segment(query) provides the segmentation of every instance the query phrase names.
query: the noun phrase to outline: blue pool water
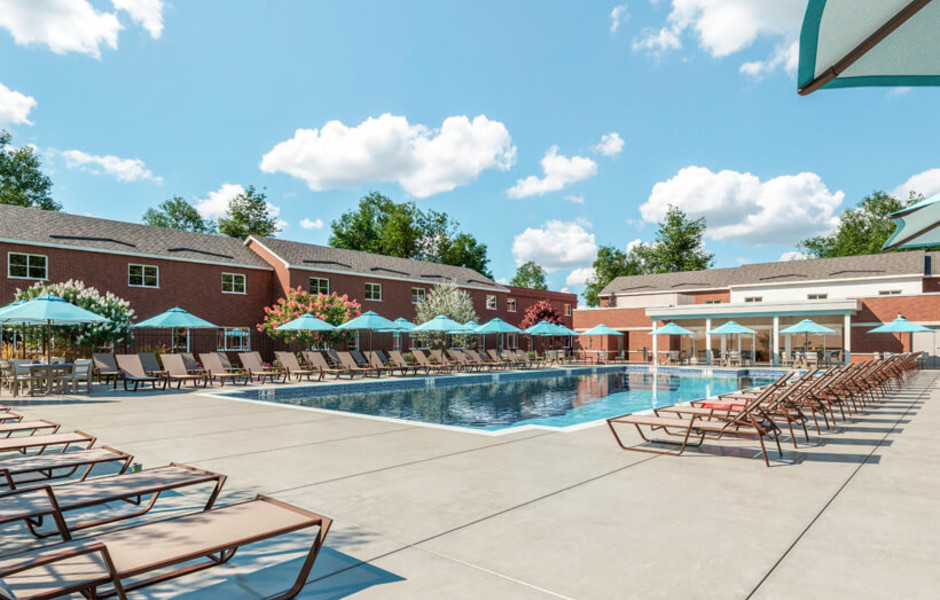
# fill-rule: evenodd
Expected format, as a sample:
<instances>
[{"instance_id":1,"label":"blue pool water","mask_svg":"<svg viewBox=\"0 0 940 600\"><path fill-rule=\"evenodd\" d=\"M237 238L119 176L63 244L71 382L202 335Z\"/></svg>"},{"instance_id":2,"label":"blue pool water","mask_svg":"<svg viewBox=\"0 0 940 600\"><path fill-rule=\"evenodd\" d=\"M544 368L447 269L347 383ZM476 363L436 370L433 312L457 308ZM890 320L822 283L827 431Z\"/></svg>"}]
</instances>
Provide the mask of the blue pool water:
<instances>
[{"instance_id":1,"label":"blue pool water","mask_svg":"<svg viewBox=\"0 0 940 600\"><path fill-rule=\"evenodd\" d=\"M564 371L546 371L544 375L519 380L495 381L479 376L474 384L459 385L460 378L450 377L446 386L426 387L422 379L417 379L418 389L368 391L375 385L356 385L344 394L341 386L331 386L328 395L313 387L285 395L279 390L258 399L314 408L486 430L496 430L531 425L561 428L600 420L614 416L693 400L766 383L771 379L754 377L620 371L566 376Z\"/></svg>"}]
</instances>

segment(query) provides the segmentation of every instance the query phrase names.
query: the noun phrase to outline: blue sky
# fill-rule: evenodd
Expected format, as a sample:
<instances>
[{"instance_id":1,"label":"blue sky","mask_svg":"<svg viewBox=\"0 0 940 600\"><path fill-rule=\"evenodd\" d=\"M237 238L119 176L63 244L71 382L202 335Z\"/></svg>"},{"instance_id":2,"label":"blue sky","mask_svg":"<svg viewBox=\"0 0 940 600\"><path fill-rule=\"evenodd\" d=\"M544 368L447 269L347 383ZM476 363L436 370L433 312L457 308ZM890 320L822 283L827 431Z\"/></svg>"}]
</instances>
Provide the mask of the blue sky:
<instances>
[{"instance_id":1,"label":"blue sky","mask_svg":"<svg viewBox=\"0 0 940 600\"><path fill-rule=\"evenodd\" d=\"M54 181L54 195L68 212L136 221L146 209L173 195L184 196L210 215L243 186L263 187L285 224L283 238L326 244L330 222L372 190L446 212L487 245L496 278L511 278L517 263L530 258L550 268L551 287L580 291L598 245L650 241L668 203L709 220L707 243L719 267L781 259L802 238L827 231L840 211L873 190L940 192L936 88L824 90L804 99L795 93L795 47L805 0L672 0L619 2L281 2L121 0L0 0L0 126L12 130L16 144L36 144Z\"/></svg>"}]
</instances>

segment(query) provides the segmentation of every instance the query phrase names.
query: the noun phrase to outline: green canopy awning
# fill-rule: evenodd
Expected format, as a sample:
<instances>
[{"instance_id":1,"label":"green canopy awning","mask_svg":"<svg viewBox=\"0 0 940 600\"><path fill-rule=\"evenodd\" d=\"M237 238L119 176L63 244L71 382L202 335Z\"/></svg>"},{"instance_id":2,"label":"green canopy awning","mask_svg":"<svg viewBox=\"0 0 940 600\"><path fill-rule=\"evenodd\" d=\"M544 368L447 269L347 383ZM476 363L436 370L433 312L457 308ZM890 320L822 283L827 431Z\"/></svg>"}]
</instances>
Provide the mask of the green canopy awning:
<instances>
[{"instance_id":1,"label":"green canopy awning","mask_svg":"<svg viewBox=\"0 0 940 600\"><path fill-rule=\"evenodd\" d=\"M822 88L870 86L940 86L940 54L937 50L937 37L940 30L940 2L931 0L809 0L801 29L798 74L798 93L805 95Z\"/></svg>"}]
</instances>

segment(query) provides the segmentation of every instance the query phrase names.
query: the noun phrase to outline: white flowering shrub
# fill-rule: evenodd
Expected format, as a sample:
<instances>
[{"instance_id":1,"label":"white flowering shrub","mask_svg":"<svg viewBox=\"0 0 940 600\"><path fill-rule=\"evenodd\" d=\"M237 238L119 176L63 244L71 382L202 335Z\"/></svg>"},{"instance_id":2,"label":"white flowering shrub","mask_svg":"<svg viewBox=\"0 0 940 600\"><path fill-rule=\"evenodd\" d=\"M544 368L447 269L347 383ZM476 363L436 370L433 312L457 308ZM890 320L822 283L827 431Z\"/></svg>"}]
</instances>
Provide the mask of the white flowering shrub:
<instances>
[{"instance_id":1,"label":"white flowering shrub","mask_svg":"<svg viewBox=\"0 0 940 600\"><path fill-rule=\"evenodd\" d=\"M439 315L444 315L461 324L471 321L478 321L479 318L475 310L471 296L465 291L461 289L452 281L446 281L436 286L428 292L426 300L418 304L416 308L416 324L421 324L430 320ZM435 333L423 334L416 332L409 335L419 339L425 338L430 346L442 346L446 343L445 334ZM457 346L469 347L476 344L476 335L455 335L453 340Z\"/></svg>"},{"instance_id":2,"label":"white flowering shrub","mask_svg":"<svg viewBox=\"0 0 940 600\"><path fill-rule=\"evenodd\" d=\"M114 344L133 342L132 323L134 312L129 302L108 292L103 295L94 287L88 287L81 281L70 280L62 283L37 283L25 290L16 290L16 300L30 300L45 294L55 295L72 304L109 319L107 322L70 327L58 328L64 333L70 336L77 344L94 348Z\"/></svg>"}]
</instances>

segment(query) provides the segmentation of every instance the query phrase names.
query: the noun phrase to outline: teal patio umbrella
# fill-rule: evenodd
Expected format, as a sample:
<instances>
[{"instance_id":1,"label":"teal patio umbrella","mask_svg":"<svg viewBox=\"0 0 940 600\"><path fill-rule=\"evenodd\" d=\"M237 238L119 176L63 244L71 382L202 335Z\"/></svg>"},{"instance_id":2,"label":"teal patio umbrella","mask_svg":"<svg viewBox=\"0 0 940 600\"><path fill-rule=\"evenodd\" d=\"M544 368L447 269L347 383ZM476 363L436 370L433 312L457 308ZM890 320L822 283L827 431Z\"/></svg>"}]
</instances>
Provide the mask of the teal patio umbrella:
<instances>
[{"instance_id":1,"label":"teal patio umbrella","mask_svg":"<svg viewBox=\"0 0 940 600\"><path fill-rule=\"evenodd\" d=\"M895 223L895 230L883 246L883 250L929 247L940 245L940 193L894 213L890 217Z\"/></svg>"},{"instance_id":2,"label":"teal patio umbrella","mask_svg":"<svg viewBox=\"0 0 940 600\"><path fill-rule=\"evenodd\" d=\"M731 320L716 328L710 331L711 334L724 335L738 335L738 352L741 353L741 335L756 335L756 331Z\"/></svg>"},{"instance_id":3,"label":"teal patio umbrella","mask_svg":"<svg viewBox=\"0 0 940 600\"><path fill-rule=\"evenodd\" d=\"M398 325L373 311L368 311L359 316L338 326L336 330L368 330L370 337L370 349L374 347L372 343L372 331L400 331L403 329Z\"/></svg>"},{"instance_id":4,"label":"teal patio umbrella","mask_svg":"<svg viewBox=\"0 0 940 600\"><path fill-rule=\"evenodd\" d=\"M395 329L383 329L377 331L390 332L393 334L394 342L394 349L400 349L400 342L399 342L401 334L409 332L415 328L415 324L402 317L400 317L391 322L395 325Z\"/></svg>"},{"instance_id":5,"label":"teal patio umbrella","mask_svg":"<svg viewBox=\"0 0 940 600\"><path fill-rule=\"evenodd\" d=\"M666 335L693 336L692 341L692 355L695 356L695 345L694 332L679 325L674 322L671 322L651 332L650 335Z\"/></svg>"},{"instance_id":6,"label":"teal patio umbrella","mask_svg":"<svg viewBox=\"0 0 940 600\"><path fill-rule=\"evenodd\" d=\"M335 326L316 317L313 314L307 313L275 328L278 331L301 331L324 332L337 330Z\"/></svg>"},{"instance_id":7,"label":"teal patio umbrella","mask_svg":"<svg viewBox=\"0 0 940 600\"><path fill-rule=\"evenodd\" d=\"M797 91L803 96L822 88L873 86L940 86L940 55L937 51L937 33L940 29L940 2L929 0L870 0L863 3L856 0L809 0L802 27L800 39Z\"/></svg>"},{"instance_id":8,"label":"teal patio umbrella","mask_svg":"<svg viewBox=\"0 0 940 600\"><path fill-rule=\"evenodd\" d=\"M20 300L0 308L0 316L5 311L25 303L27 300ZM16 351L17 345L17 333L15 329L13 329L13 340L14 356ZM2 342L2 327L4 323L0 322L0 342Z\"/></svg>"},{"instance_id":9,"label":"teal patio umbrella","mask_svg":"<svg viewBox=\"0 0 940 600\"><path fill-rule=\"evenodd\" d=\"M4 323L16 325L25 325L44 326L44 343L48 337L49 329L54 326L82 325L109 322L107 318L72 304L52 294L45 294L34 299L14 306L7 306L0 315L0 323ZM51 346L46 342L47 360L51 359Z\"/></svg>"},{"instance_id":10,"label":"teal patio umbrella","mask_svg":"<svg viewBox=\"0 0 940 600\"><path fill-rule=\"evenodd\" d=\"M933 334L934 330L919 324L911 322L906 319L899 314L896 319L868 331L868 333L909 333L909 346L913 352L913 334L920 332L929 332ZM3 314L0 314L1 319Z\"/></svg>"},{"instance_id":11,"label":"teal patio umbrella","mask_svg":"<svg viewBox=\"0 0 940 600\"><path fill-rule=\"evenodd\" d=\"M451 333L466 333L464 325L444 315L439 315L413 328L412 332L428 332Z\"/></svg>"},{"instance_id":12,"label":"teal patio umbrella","mask_svg":"<svg viewBox=\"0 0 940 600\"><path fill-rule=\"evenodd\" d=\"M598 325L581 333L577 335L584 336L607 335L619 336L623 336L624 334L612 328L603 324Z\"/></svg>"},{"instance_id":13,"label":"teal patio umbrella","mask_svg":"<svg viewBox=\"0 0 940 600\"><path fill-rule=\"evenodd\" d=\"M174 307L164 312L149 318L134 325L134 329L153 329L157 328L186 329L186 352L191 351L190 336L190 329L219 329L216 325L198 317L179 307Z\"/></svg>"},{"instance_id":14,"label":"teal patio umbrella","mask_svg":"<svg viewBox=\"0 0 940 600\"><path fill-rule=\"evenodd\" d=\"M577 335L575 332L568 333L572 330L558 324L543 320L524 330L526 334L535 337L559 337L572 335Z\"/></svg>"},{"instance_id":15,"label":"teal patio umbrella","mask_svg":"<svg viewBox=\"0 0 940 600\"><path fill-rule=\"evenodd\" d=\"M512 333L519 334L524 333L521 329L496 317L476 328L476 332L482 335L493 334L498 334L499 345L499 349L502 350L503 344L503 334L508 334Z\"/></svg>"},{"instance_id":16,"label":"teal patio umbrella","mask_svg":"<svg viewBox=\"0 0 940 600\"><path fill-rule=\"evenodd\" d=\"M835 334L835 331L810 319L803 319L803 320L780 331L780 332L788 335L804 333L804 354L808 349L808 336L811 334L824 335L823 347L825 348L825 336L829 334Z\"/></svg>"}]
</instances>

